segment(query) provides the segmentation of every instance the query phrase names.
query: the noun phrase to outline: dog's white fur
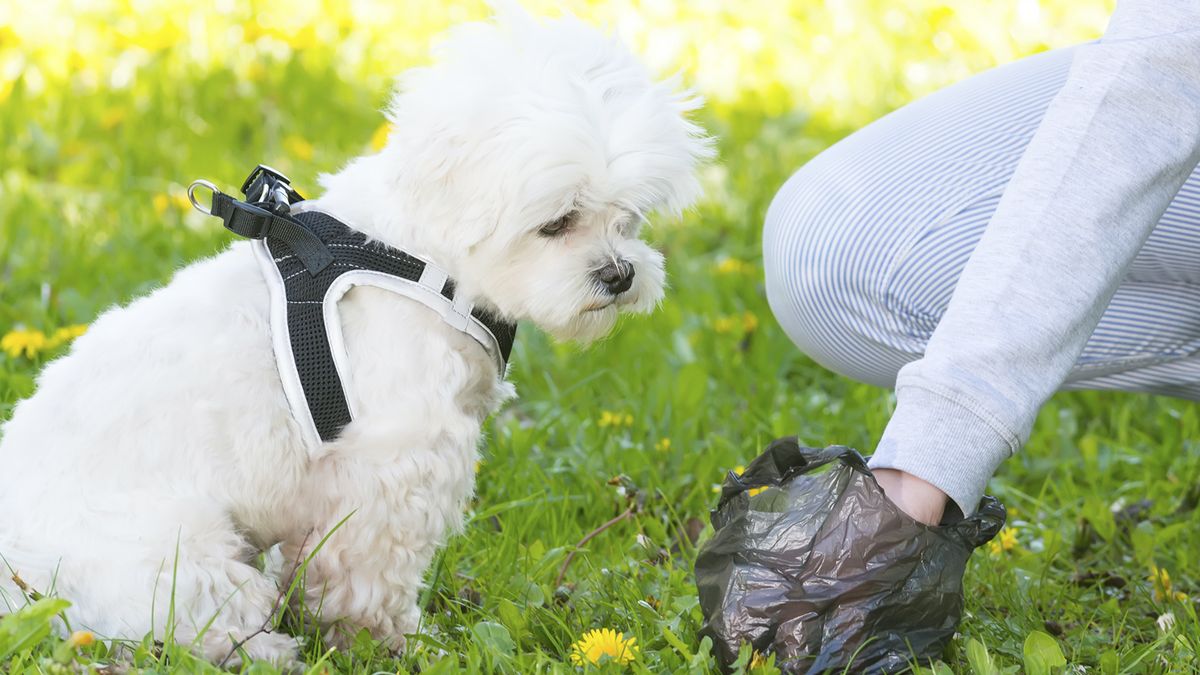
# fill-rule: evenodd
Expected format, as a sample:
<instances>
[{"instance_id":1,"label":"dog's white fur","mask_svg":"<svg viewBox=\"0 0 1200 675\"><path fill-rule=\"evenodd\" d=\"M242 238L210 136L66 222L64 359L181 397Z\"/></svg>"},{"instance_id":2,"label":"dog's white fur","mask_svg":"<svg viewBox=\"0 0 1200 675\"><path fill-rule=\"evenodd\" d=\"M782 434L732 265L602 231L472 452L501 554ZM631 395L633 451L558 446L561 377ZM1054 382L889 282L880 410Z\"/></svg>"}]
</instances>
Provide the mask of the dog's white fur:
<instances>
[{"instance_id":1,"label":"dog's white fur","mask_svg":"<svg viewBox=\"0 0 1200 675\"><path fill-rule=\"evenodd\" d=\"M46 366L34 396L18 405L0 445L0 556L31 586L72 600L69 619L104 636L136 639L169 635L216 660L263 625L279 594L276 580L253 565L257 552L280 543L284 560L302 559L341 519L350 516L317 553L307 572L307 607L319 609L333 640L364 628L396 649L416 627L421 576L446 534L458 528L472 490L481 424L513 392L480 346L416 302L378 289L356 287L340 303L358 416L335 441L307 449L286 401L270 347L267 288L247 243L236 243L225 252L181 270L167 287L99 317L67 356ZM569 17L542 22L509 7L497 21L461 27L450 35L434 64L405 75L388 113L394 125L386 147L323 179L325 194L305 207L327 211L379 240L430 259L449 271L463 294L513 320L530 321L560 338L588 341L608 333L620 310L649 311L663 296L663 257L636 238L645 215L657 209L681 210L699 193L694 166L711 152L701 130L685 118L696 102L669 82L655 82L622 45ZM615 298L601 290L593 272L615 257L630 260L636 271L633 287ZM260 633L244 646L250 657L283 660L296 653L291 636ZM0 614L25 602L6 571L0 577ZM538 228L572 211L577 214L565 235L547 238Z\"/></svg>"}]
</instances>

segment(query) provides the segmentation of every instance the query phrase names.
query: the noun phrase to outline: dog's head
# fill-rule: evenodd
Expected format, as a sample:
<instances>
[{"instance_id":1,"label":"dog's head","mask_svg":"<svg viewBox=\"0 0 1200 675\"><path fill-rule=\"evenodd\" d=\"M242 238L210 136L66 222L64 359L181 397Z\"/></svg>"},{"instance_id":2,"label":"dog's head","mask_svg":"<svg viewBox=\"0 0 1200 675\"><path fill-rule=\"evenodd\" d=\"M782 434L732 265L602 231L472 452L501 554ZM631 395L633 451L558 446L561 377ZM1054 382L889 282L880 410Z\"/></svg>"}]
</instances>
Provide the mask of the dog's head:
<instances>
[{"instance_id":1,"label":"dog's head","mask_svg":"<svg viewBox=\"0 0 1200 675\"><path fill-rule=\"evenodd\" d=\"M589 341L609 333L620 310L650 311L664 295L663 256L638 238L648 214L660 210L679 213L698 196L697 163L711 154L711 144L700 128L686 118L698 99L678 91L674 81L657 82L621 43L570 17L540 22L513 4L504 4L493 22L463 26L449 34L432 65L405 73L388 112L394 127L383 153L402 165L400 180L422 206L424 218L442 224L439 234L454 252L453 271L461 289L513 320L528 320L561 339Z\"/></svg>"}]
</instances>

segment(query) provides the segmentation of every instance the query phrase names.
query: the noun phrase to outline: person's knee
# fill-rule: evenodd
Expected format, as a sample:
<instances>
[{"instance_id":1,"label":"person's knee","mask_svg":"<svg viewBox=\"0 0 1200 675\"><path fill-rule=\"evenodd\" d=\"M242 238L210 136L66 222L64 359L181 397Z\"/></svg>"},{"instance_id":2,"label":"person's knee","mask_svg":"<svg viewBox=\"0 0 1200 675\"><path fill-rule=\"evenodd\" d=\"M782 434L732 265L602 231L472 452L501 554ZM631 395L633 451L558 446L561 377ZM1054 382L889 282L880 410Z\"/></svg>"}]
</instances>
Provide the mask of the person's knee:
<instances>
[{"instance_id":1,"label":"person's knee","mask_svg":"<svg viewBox=\"0 0 1200 675\"><path fill-rule=\"evenodd\" d=\"M769 210L764 226L764 273L768 302L777 320L798 348L824 367L857 380L887 386L894 382L895 372L905 360L889 350L881 330L888 322L871 291L877 270L869 256L864 254L867 233L856 227L850 210L820 185L799 173L780 191Z\"/></svg>"},{"instance_id":2,"label":"person's knee","mask_svg":"<svg viewBox=\"0 0 1200 675\"><path fill-rule=\"evenodd\" d=\"M803 169L790 179L775 197L768 211L764 225L764 273L767 292L772 309L782 321L785 317L810 328L816 323L825 324L835 323L844 315L838 310L847 307L858 271L854 269L856 258L846 252L850 229L837 199L822 188L821 181Z\"/></svg>"}]
</instances>

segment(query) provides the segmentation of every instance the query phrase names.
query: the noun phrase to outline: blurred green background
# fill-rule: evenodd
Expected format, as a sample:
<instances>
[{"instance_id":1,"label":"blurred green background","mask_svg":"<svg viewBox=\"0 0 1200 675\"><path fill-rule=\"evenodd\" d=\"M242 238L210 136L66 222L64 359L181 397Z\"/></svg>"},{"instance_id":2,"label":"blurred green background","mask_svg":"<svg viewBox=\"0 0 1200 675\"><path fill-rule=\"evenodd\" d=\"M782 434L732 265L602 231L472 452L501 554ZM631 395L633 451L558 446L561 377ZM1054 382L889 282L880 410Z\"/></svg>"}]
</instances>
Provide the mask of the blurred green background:
<instances>
[{"instance_id":1,"label":"blurred green background","mask_svg":"<svg viewBox=\"0 0 1200 675\"><path fill-rule=\"evenodd\" d=\"M931 1L835 0L613 0L561 4L620 35L660 74L677 73L708 100L698 119L718 140L720 160L704 170L706 197L679 221L654 220L649 236L667 255L672 288L660 312L623 321L612 338L587 350L555 343L523 326L510 373L522 397L494 418L482 450L477 497L464 534L452 539L430 572L422 635L401 659L382 653L366 638L351 652L332 654L313 634L304 654L313 672L573 672L572 647L591 628L610 628L637 641L636 659L601 666L609 671L712 672L715 667L695 639L699 618L689 568L718 482L777 435L798 434L810 444L843 443L870 451L894 404L890 393L827 373L796 350L771 319L761 287L760 222L777 187L804 162L858 126L941 86L1025 55L1098 37L1114 4L1111 0ZM183 191L194 178L206 177L231 190L260 161L287 172L302 192L313 193L316 176L380 145L388 130L379 111L397 72L426 60L445 27L489 15L482 1L63 1L0 3L0 335L33 347L0 350L0 420L32 389L45 361L65 353L73 325L86 324L107 307L158 287L178 268L229 244L220 224L189 209ZM936 672L1196 672L1200 635L1194 601L1200 555L1198 417L1194 403L1106 392L1059 395L1043 411L1027 449L1007 464L991 487L1015 510L1003 539L971 561L966 621ZM49 637L0 665L10 672L47 672L47 664L103 662L107 646L77 647ZM148 672L198 672L207 666L151 642L140 645L134 663ZM586 535L627 508L633 494L642 500L638 512L590 540L563 574L565 558ZM560 3L529 0L533 12L555 14ZM1055 654L1072 665L1038 669Z\"/></svg>"}]
</instances>

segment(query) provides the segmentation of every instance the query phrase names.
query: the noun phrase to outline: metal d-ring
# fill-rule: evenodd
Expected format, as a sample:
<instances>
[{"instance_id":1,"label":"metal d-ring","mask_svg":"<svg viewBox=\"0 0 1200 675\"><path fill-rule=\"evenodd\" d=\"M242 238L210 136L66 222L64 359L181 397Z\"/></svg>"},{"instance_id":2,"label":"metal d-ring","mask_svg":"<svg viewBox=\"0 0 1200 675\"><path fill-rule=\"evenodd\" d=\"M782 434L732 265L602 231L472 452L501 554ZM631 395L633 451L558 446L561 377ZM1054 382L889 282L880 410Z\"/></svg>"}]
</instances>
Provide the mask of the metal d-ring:
<instances>
[{"instance_id":1,"label":"metal d-ring","mask_svg":"<svg viewBox=\"0 0 1200 675\"><path fill-rule=\"evenodd\" d=\"M206 215L212 215L211 211L204 208L199 204L194 194L197 187L203 187L215 194L220 191L212 182L202 179L197 179L189 187L187 191L187 196L190 202L195 209Z\"/></svg>"}]
</instances>

